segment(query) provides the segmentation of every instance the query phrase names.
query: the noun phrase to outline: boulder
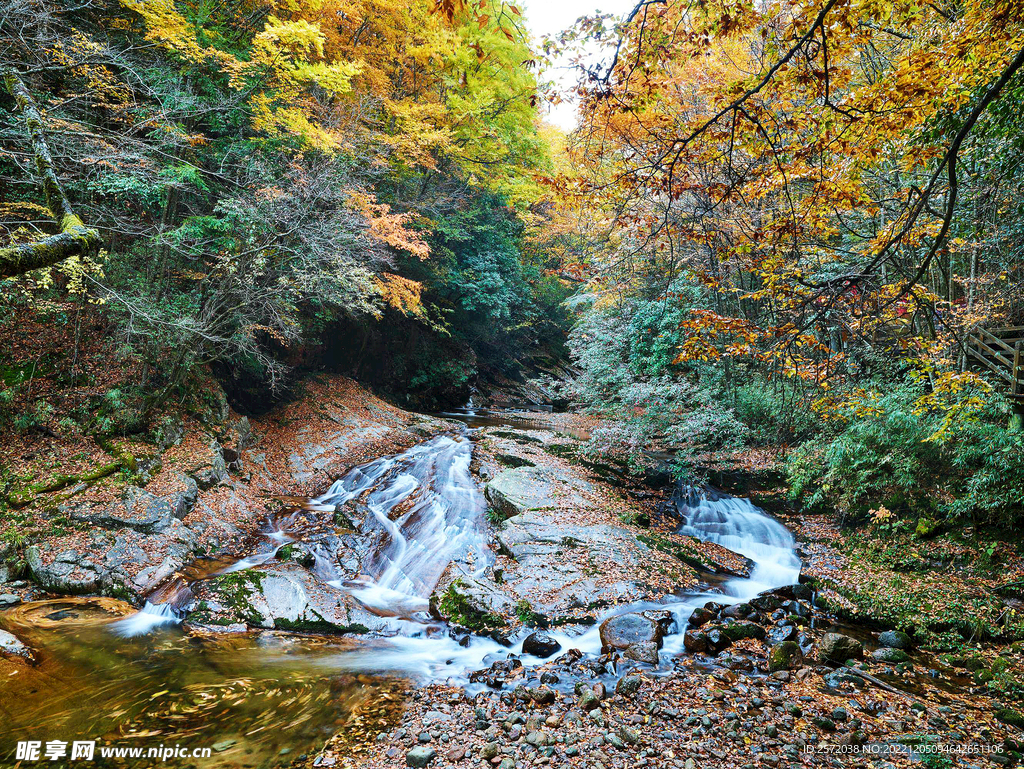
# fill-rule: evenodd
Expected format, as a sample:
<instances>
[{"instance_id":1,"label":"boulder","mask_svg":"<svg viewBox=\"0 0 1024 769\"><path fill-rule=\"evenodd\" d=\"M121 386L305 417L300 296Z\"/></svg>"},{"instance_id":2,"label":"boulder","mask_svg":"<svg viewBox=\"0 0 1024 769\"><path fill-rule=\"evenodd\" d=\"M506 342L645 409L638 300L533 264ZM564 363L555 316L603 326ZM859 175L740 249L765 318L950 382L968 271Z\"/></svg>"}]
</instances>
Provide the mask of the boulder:
<instances>
[{"instance_id":1,"label":"boulder","mask_svg":"<svg viewBox=\"0 0 1024 769\"><path fill-rule=\"evenodd\" d=\"M630 644L623 652L623 656L628 659L647 664L653 665L657 665L659 661L659 655L658 653L659 645L653 641L644 641Z\"/></svg>"},{"instance_id":2,"label":"boulder","mask_svg":"<svg viewBox=\"0 0 1024 769\"><path fill-rule=\"evenodd\" d=\"M534 632L524 639L522 653L544 658L550 657L561 649L560 643L546 633L540 632Z\"/></svg>"},{"instance_id":3,"label":"boulder","mask_svg":"<svg viewBox=\"0 0 1024 769\"><path fill-rule=\"evenodd\" d=\"M599 631L603 649L607 652L613 650L623 650L636 643L651 642L655 644L655 648L660 648L663 637L671 627L673 620L672 615L666 611L646 611L638 613L626 613L607 618L600 626Z\"/></svg>"},{"instance_id":4,"label":"boulder","mask_svg":"<svg viewBox=\"0 0 1024 769\"><path fill-rule=\"evenodd\" d=\"M59 593L78 594L96 592L100 587L104 574L100 566L75 550L67 550L57 554L51 563L44 563L39 547L34 545L26 549L26 563L34 581L44 589Z\"/></svg>"},{"instance_id":5,"label":"boulder","mask_svg":"<svg viewBox=\"0 0 1024 769\"><path fill-rule=\"evenodd\" d=\"M766 638L766 630L761 626L753 622L747 622L743 621L723 624L717 627L721 633L733 642L745 639L752 638L760 640Z\"/></svg>"},{"instance_id":6,"label":"boulder","mask_svg":"<svg viewBox=\"0 0 1024 769\"><path fill-rule=\"evenodd\" d=\"M691 629L684 632L684 647L687 652L694 653L705 652L709 650L710 646L707 636L704 632Z\"/></svg>"},{"instance_id":7,"label":"boulder","mask_svg":"<svg viewBox=\"0 0 1024 769\"><path fill-rule=\"evenodd\" d=\"M803 656L800 647L795 641L787 640L771 648L768 659L769 671L774 672L780 670L788 670L799 666L803 660Z\"/></svg>"},{"instance_id":8,"label":"boulder","mask_svg":"<svg viewBox=\"0 0 1024 769\"><path fill-rule=\"evenodd\" d=\"M221 445L215 440L211 440L208 446L208 450L198 465L189 470L188 475L192 477L202 490L206 490L223 482L228 479L228 472Z\"/></svg>"},{"instance_id":9,"label":"boulder","mask_svg":"<svg viewBox=\"0 0 1024 769\"><path fill-rule=\"evenodd\" d=\"M789 625L780 625L774 627L769 630L766 639L769 644L774 646L787 641L795 641L799 634L799 632L795 626Z\"/></svg>"},{"instance_id":10,"label":"boulder","mask_svg":"<svg viewBox=\"0 0 1024 769\"><path fill-rule=\"evenodd\" d=\"M717 612L706 607L699 607L694 610L689 618L687 623L689 627L699 627L711 621L717 617Z\"/></svg>"},{"instance_id":11,"label":"boulder","mask_svg":"<svg viewBox=\"0 0 1024 769\"><path fill-rule=\"evenodd\" d=\"M738 619L744 619L755 613L754 607L749 603L738 603L727 607L721 611L721 616L724 617Z\"/></svg>"},{"instance_id":12,"label":"boulder","mask_svg":"<svg viewBox=\"0 0 1024 769\"><path fill-rule=\"evenodd\" d=\"M908 650L913 646L910 637L905 633L895 630L888 630L881 633L878 638L878 641L881 646L891 648L903 650Z\"/></svg>"},{"instance_id":13,"label":"boulder","mask_svg":"<svg viewBox=\"0 0 1024 769\"><path fill-rule=\"evenodd\" d=\"M864 651L861 642L848 636L837 633L826 633L819 644L818 657L821 662L830 662L841 665L850 659L862 659Z\"/></svg>"},{"instance_id":14,"label":"boulder","mask_svg":"<svg viewBox=\"0 0 1024 769\"><path fill-rule=\"evenodd\" d=\"M900 648L883 647L872 651L871 658L877 661L892 663L896 664L909 661L910 658L906 651Z\"/></svg>"}]
</instances>

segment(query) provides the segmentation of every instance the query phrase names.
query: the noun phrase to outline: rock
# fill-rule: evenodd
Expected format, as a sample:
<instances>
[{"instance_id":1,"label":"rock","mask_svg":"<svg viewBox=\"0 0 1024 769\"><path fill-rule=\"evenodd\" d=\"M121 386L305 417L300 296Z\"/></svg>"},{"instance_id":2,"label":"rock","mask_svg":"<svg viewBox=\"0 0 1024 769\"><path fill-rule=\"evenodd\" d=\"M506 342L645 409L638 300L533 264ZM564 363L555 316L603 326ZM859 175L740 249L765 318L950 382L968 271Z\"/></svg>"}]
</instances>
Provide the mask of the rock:
<instances>
[{"instance_id":1,"label":"rock","mask_svg":"<svg viewBox=\"0 0 1024 769\"><path fill-rule=\"evenodd\" d=\"M644 641L631 644L622 652L625 658L651 665L657 665L659 661L659 655L658 653L659 645L653 641Z\"/></svg>"},{"instance_id":2,"label":"rock","mask_svg":"<svg viewBox=\"0 0 1024 769\"><path fill-rule=\"evenodd\" d=\"M630 697L636 694L643 684L643 677L639 675L627 675L619 679L616 684L615 689L616 694L625 697Z\"/></svg>"},{"instance_id":3,"label":"rock","mask_svg":"<svg viewBox=\"0 0 1024 769\"><path fill-rule=\"evenodd\" d=\"M33 656L31 651L22 641L12 634L6 631L0 630L0 653L15 655L31 660Z\"/></svg>"},{"instance_id":4,"label":"rock","mask_svg":"<svg viewBox=\"0 0 1024 769\"><path fill-rule=\"evenodd\" d=\"M717 617L717 612L705 607L697 607L692 613L688 621L688 627L699 627L708 623Z\"/></svg>"},{"instance_id":5,"label":"rock","mask_svg":"<svg viewBox=\"0 0 1024 769\"><path fill-rule=\"evenodd\" d=\"M23 601L20 596L13 594L2 594L0 597L0 609L5 609L19 604Z\"/></svg>"},{"instance_id":6,"label":"rock","mask_svg":"<svg viewBox=\"0 0 1024 769\"><path fill-rule=\"evenodd\" d=\"M588 688L583 690L578 699L577 704L579 708L585 711L590 711L599 707L600 701L596 694Z\"/></svg>"},{"instance_id":7,"label":"rock","mask_svg":"<svg viewBox=\"0 0 1024 769\"><path fill-rule=\"evenodd\" d=\"M689 630L684 633L684 647L687 652L693 653L706 652L710 647L706 633L696 630Z\"/></svg>"},{"instance_id":8,"label":"rock","mask_svg":"<svg viewBox=\"0 0 1024 769\"><path fill-rule=\"evenodd\" d=\"M188 475L195 480L201 490L206 490L223 482L228 479L228 472L221 446L215 439L209 443L206 455L201 459L201 463L188 471Z\"/></svg>"},{"instance_id":9,"label":"rock","mask_svg":"<svg viewBox=\"0 0 1024 769\"><path fill-rule=\"evenodd\" d=\"M636 643L653 642L658 649L666 632L671 626L672 615L665 611L648 611L640 613L626 613L611 617L602 622L599 630L603 650L607 652L613 650L623 650Z\"/></svg>"},{"instance_id":10,"label":"rock","mask_svg":"<svg viewBox=\"0 0 1024 769\"><path fill-rule=\"evenodd\" d=\"M539 705L545 705L553 703L555 701L556 697L555 691L547 687L538 687L530 690L530 695L533 701Z\"/></svg>"},{"instance_id":11,"label":"rock","mask_svg":"<svg viewBox=\"0 0 1024 769\"><path fill-rule=\"evenodd\" d=\"M480 755L481 758L488 761L498 756L500 749L500 745L496 742L490 742L485 744L481 750Z\"/></svg>"},{"instance_id":12,"label":"rock","mask_svg":"<svg viewBox=\"0 0 1024 769\"><path fill-rule=\"evenodd\" d=\"M770 673L780 670L787 670L798 666L802 663L803 657L800 647L795 641L787 640L775 646L773 646L769 653L768 661Z\"/></svg>"},{"instance_id":13,"label":"rock","mask_svg":"<svg viewBox=\"0 0 1024 769\"><path fill-rule=\"evenodd\" d=\"M909 661L910 657L903 649L899 648L882 647L873 651L871 655L872 659L882 662L896 663L900 663Z\"/></svg>"},{"instance_id":14,"label":"rock","mask_svg":"<svg viewBox=\"0 0 1024 769\"><path fill-rule=\"evenodd\" d=\"M996 719L1003 723L1014 726L1024 730L1024 714L1018 711L1008 708L1003 708L994 713Z\"/></svg>"},{"instance_id":15,"label":"rock","mask_svg":"<svg viewBox=\"0 0 1024 769\"><path fill-rule=\"evenodd\" d=\"M789 641L795 641L799 632L795 626L787 626L775 626L769 630L766 639L769 644L773 646Z\"/></svg>"},{"instance_id":16,"label":"rock","mask_svg":"<svg viewBox=\"0 0 1024 769\"><path fill-rule=\"evenodd\" d=\"M430 611L435 616L476 631L489 630L496 630L506 624L504 617L514 614L516 610L516 602L502 592L494 585L484 580L468 576L460 576L443 590L434 594L430 600ZM496 638L502 645L510 645Z\"/></svg>"},{"instance_id":17,"label":"rock","mask_svg":"<svg viewBox=\"0 0 1024 769\"><path fill-rule=\"evenodd\" d=\"M748 603L738 603L727 607L721 611L721 616L736 619L743 619L755 613L754 607Z\"/></svg>"},{"instance_id":18,"label":"rock","mask_svg":"<svg viewBox=\"0 0 1024 769\"><path fill-rule=\"evenodd\" d=\"M53 592L72 594L95 592L99 589L104 576L100 566L73 550L61 551L49 565L43 561L39 547L34 545L26 549L26 563L34 581L42 587Z\"/></svg>"},{"instance_id":19,"label":"rock","mask_svg":"<svg viewBox=\"0 0 1024 769\"><path fill-rule=\"evenodd\" d=\"M436 751L432 747L426 746L418 746L408 751L406 755L406 764L410 767L427 767L436 755Z\"/></svg>"},{"instance_id":20,"label":"rock","mask_svg":"<svg viewBox=\"0 0 1024 769\"><path fill-rule=\"evenodd\" d=\"M731 641L734 642L748 638L763 639L766 637L766 630L761 626L752 622L732 622L718 627L721 633Z\"/></svg>"},{"instance_id":21,"label":"rock","mask_svg":"<svg viewBox=\"0 0 1024 769\"><path fill-rule=\"evenodd\" d=\"M543 658L550 657L561 649L560 643L546 633L540 632L534 632L525 638L523 644L523 653Z\"/></svg>"},{"instance_id":22,"label":"rock","mask_svg":"<svg viewBox=\"0 0 1024 769\"><path fill-rule=\"evenodd\" d=\"M863 655L863 645L858 641L848 636L837 633L826 633L819 644L818 657L820 661L842 664L851 659L861 659Z\"/></svg>"},{"instance_id":23,"label":"rock","mask_svg":"<svg viewBox=\"0 0 1024 769\"><path fill-rule=\"evenodd\" d=\"M894 630L889 630L881 633L878 639L880 645L884 647L904 650L908 650L913 646L910 637L905 633Z\"/></svg>"}]
</instances>

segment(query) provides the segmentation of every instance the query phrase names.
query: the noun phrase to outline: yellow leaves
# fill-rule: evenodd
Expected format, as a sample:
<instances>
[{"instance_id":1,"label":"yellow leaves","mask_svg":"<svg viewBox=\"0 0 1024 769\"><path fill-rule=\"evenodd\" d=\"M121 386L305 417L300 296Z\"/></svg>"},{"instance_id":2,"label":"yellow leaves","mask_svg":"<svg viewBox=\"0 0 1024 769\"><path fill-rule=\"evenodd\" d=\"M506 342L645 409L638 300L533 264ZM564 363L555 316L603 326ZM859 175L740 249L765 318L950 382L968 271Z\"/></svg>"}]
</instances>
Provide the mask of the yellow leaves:
<instances>
[{"instance_id":1,"label":"yellow leaves","mask_svg":"<svg viewBox=\"0 0 1024 769\"><path fill-rule=\"evenodd\" d=\"M374 285L385 304L409 316L420 316L424 314L424 310L421 300L422 284L418 282L390 273L385 273L379 278L374 278Z\"/></svg>"}]
</instances>

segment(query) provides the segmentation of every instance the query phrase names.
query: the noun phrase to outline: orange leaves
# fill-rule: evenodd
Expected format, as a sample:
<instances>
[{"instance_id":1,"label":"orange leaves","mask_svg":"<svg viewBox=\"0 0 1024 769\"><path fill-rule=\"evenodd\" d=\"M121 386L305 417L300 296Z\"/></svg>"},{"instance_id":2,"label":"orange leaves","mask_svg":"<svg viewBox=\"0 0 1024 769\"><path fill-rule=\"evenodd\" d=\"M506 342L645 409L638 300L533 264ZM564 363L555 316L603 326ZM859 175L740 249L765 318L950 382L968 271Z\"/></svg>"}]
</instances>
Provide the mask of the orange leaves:
<instances>
[{"instance_id":1,"label":"orange leaves","mask_svg":"<svg viewBox=\"0 0 1024 769\"><path fill-rule=\"evenodd\" d=\"M414 215L407 213L394 213L387 204L379 203L366 193L352 193L350 200L356 209L366 217L371 235L376 239L394 248L411 254L421 259L426 259L430 253L429 246L419 233L407 227L415 219Z\"/></svg>"}]
</instances>

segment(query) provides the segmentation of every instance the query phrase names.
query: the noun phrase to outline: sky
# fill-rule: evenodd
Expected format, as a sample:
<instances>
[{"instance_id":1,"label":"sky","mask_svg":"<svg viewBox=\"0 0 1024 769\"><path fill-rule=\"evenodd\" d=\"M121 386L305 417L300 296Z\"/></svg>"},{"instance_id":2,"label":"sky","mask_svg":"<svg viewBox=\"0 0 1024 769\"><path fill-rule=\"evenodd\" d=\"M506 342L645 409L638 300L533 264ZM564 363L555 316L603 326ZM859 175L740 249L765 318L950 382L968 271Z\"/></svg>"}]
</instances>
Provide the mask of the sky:
<instances>
[{"instance_id":1,"label":"sky","mask_svg":"<svg viewBox=\"0 0 1024 769\"><path fill-rule=\"evenodd\" d=\"M637 0L521 0L516 3L525 17L527 25L537 41L546 35L555 35L571 26L581 16L594 14L598 12L612 13L622 17L636 5ZM575 125L576 105L568 101L553 107L548 107L547 119L564 130L569 132ZM547 77L567 86L575 82L575 74L566 69L546 73Z\"/></svg>"}]
</instances>

